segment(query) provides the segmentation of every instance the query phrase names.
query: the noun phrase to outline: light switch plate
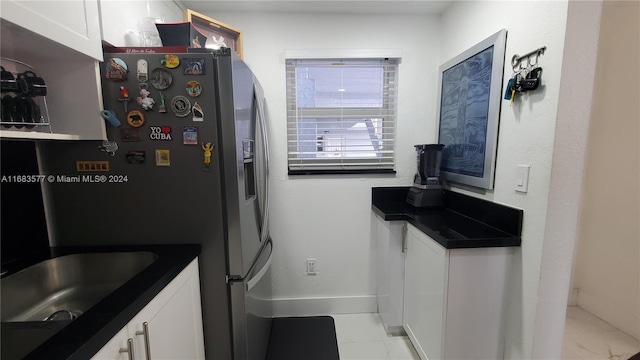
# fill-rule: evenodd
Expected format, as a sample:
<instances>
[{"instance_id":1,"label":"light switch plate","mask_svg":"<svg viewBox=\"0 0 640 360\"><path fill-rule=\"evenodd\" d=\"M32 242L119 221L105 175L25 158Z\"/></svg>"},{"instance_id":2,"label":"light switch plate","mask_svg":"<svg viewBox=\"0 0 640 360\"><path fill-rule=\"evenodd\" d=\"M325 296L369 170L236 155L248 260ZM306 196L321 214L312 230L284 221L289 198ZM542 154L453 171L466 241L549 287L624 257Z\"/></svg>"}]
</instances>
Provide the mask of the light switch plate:
<instances>
[{"instance_id":1,"label":"light switch plate","mask_svg":"<svg viewBox=\"0 0 640 360\"><path fill-rule=\"evenodd\" d=\"M529 165L517 165L517 172L516 176L515 191L525 193L528 191L528 186L530 167Z\"/></svg>"}]
</instances>

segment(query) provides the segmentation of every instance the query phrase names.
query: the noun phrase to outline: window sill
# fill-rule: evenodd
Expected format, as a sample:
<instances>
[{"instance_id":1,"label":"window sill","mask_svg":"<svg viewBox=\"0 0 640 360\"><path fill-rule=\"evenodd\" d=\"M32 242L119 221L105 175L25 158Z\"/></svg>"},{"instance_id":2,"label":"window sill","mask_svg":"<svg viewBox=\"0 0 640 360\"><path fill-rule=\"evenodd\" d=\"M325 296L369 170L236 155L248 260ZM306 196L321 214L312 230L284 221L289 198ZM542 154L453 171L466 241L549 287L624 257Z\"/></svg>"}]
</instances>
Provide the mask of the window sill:
<instances>
[{"instance_id":1,"label":"window sill","mask_svg":"<svg viewBox=\"0 0 640 360\"><path fill-rule=\"evenodd\" d=\"M296 175L294 176L303 175L349 175L356 174L360 175L377 174L396 174L396 170L380 169L368 169L366 170L289 170L287 175Z\"/></svg>"}]
</instances>

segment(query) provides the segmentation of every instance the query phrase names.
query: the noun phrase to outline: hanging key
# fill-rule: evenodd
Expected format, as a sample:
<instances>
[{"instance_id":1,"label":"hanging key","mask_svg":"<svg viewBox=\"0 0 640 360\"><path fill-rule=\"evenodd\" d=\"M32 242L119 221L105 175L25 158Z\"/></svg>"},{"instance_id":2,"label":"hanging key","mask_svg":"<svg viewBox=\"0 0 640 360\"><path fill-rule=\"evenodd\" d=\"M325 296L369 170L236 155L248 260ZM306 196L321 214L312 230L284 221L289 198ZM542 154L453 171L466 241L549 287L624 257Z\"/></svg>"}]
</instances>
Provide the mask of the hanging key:
<instances>
[{"instance_id":1,"label":"hanging key","mask_svg":"<svg viewBox=\"0 0 640 360\"><path fill-rule=\"evenodd\" d=\"M511 100L513 96L513 91L512 89L515 82L515 78L513 77L511 78L510 78L507 84L503 98L506 100Z\"/></svg>"},{"instance_id":2,"label":"hanging key","mask_svg":"<svg viewBox=\"0 0 640 360\"><path fill-rule=\"evenodd\" d=\"M521 84L522 90L520 91L527 91L536 90L539 86L541 81L542 67L538 67L533 69L528 73L526 78L522 80Z\"/></svg>"}]
</instances>

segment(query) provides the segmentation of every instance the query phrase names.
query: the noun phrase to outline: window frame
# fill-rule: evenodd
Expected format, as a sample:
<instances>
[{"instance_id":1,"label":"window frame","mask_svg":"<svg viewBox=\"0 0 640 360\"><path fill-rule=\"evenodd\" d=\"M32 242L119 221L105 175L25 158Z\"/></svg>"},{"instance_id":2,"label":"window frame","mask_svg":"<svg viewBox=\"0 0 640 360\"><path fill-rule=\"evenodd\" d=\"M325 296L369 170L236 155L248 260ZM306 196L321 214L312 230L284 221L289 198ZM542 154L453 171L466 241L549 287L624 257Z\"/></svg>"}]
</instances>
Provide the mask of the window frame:
<instances>
[{"instance_id":1,"label":"window frame","mask_svg":"<svg viewBox=\"0 0 640 360\"><path fill-rule=\"evenodd\" d=\"M381 51L365 51L356 56L322 56L306 56L288 51L285 57L286 75L287 130L287 166L289 175L355 174L395 174L396 160L395 154L398 92L398 72L400 61L399 51L392 51L394 56L380 56ZM369 67L376 62L383 64L382 78L383 88L382 105L378 107L298 107L297 99L298 93L297 89L298 83L297 68L313 66L315 62L319 64L343 63L347 66L361 66L364 61ZM309 158L297 157L301 152L299 146L300 141L299 119L333 118L334 114L341 114L336 119L362 119L369 132L376 131L373 121L379 118L381 135L379 143L370 142L373 151L379 154L376 158L370 157L335 157ZM326 147L328 142L317 130L312 139L308 140L317 142L310 147L317 150ZM357 146L358 139L351 139L352 148ZM347 150L343 154L355 154L358 150Z\"/></svg>"}]
</instances>

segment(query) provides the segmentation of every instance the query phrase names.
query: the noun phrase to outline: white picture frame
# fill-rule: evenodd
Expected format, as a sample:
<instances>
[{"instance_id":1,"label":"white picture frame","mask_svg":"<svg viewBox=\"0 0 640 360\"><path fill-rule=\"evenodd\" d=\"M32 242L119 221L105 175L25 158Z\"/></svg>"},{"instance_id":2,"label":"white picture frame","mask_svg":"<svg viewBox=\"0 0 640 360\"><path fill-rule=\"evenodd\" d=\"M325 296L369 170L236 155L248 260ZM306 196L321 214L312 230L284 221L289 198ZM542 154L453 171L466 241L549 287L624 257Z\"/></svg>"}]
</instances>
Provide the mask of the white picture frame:
<instances>
[{"instance_id":1,"label":"white picture frame","mask_svg":"<svg viewBox=\"0 0 640 360\"><path fill-rule=\"evenodd\" d=\"M448 181L485 189L493 189L496 159L500 109L502 101L502 88L507 30L502 29L440 66L437 109L438 123L438 142L445 145L442 155L441 175Z\"/></svg>"}]
</instances>

